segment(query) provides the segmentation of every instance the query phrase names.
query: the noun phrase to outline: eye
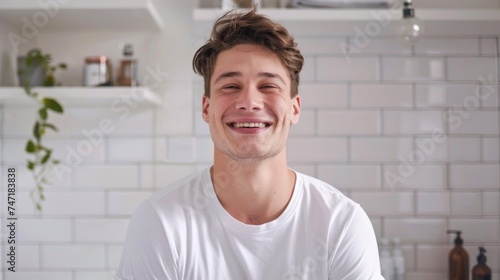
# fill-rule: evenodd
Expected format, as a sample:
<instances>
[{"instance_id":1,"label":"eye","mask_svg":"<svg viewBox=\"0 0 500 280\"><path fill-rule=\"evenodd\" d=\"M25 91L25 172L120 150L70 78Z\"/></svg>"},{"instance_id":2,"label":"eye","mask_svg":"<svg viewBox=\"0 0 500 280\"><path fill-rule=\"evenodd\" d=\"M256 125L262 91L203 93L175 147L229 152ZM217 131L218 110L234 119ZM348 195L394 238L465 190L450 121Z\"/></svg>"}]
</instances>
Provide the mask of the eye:
<instances>
[{"instance_id":1,"label":"eye","mask_svg":"<svg viewBox=\"0 0 500 280\"><path fill-rule=\"evenodd\" d=\"M228 92L232 92L240 89L241 87L239 85L235 84L226 84L221 87L221 91Z\"/></svg>"},{"instance_id":2,"label":"eye","mask_svg":"<svg viewBox=\"0 0 500 280\"><path fill-rule=\"evenodd\" d=\"M264 91L279 91L280 88L277 85L273 84L264 84L259 87L259 88Z\"/></svg>"}]
</instances>

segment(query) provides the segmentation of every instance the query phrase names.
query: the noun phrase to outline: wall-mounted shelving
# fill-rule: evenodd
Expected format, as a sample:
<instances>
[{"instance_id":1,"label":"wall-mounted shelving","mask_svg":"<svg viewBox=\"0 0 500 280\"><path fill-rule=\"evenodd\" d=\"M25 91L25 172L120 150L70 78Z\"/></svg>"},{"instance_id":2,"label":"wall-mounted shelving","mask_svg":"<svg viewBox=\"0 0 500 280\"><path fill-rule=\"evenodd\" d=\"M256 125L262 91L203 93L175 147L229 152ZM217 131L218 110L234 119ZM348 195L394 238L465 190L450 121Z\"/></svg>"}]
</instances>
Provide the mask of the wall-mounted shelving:
<instances>
[{"instance_id":1,"label":"wall-mounted shelving","mask_svg":"<svg viewBox=\"0 0 500 280\"><path fill-rule=\"evenodd\" d=\"M115 102L121 102L139 104L146 104L150 106L160 105L161 101L160 96L156 93L145 87L35 87L33 90L41 95L55 98L65 105L102 105L107 106L111 105ZM25 93L23 89L19 87L0 87L0 104L13 105L28 105L33 102Z\"/></svg>"},{"instance_id":2,"label":"wall-mounted shelving","mask_svg":"<svg viewBox=\"0 0 500 280\"><path fill-rule=\"evenodd\" d=\"M28 32L33 32L31 25L37 30L48 31L70 31L93 30L100 31L104 30L127 31L159 31L163 29L164 24L155 4L150 0L95 0L75 1L67 0L49 1L27 0L2 0L0 3L0 23L8 24L16 31L22 33L24 28ZM51 3L51 6L44 6L40 3Z\"/></svg>"},{"instance_id":3,"label":"wall-mounted shelving","mask_svg":"<svg viewBox=\"0 0 500 280\"><path fill-rule=\"evenodd\" d=\"M401 20L402 16L401 10L367 9L315 9L311 8L265 9L259 11L272 19L292 27L297 26L311 26L309 30L314 36L317 32L336 34L352 34L357 26L360 29L369 28L375 33L379 27L381 35L390 35L391 30L387 27L396 21ZM416 16L425 22L425 34L430 36L441 35L451 35L496 36L500 35L500 9L416 9ZM193 14L193 19L200 24L213 21L225 12L219 9L194 9Z\"/></svg>"}]
</instances>

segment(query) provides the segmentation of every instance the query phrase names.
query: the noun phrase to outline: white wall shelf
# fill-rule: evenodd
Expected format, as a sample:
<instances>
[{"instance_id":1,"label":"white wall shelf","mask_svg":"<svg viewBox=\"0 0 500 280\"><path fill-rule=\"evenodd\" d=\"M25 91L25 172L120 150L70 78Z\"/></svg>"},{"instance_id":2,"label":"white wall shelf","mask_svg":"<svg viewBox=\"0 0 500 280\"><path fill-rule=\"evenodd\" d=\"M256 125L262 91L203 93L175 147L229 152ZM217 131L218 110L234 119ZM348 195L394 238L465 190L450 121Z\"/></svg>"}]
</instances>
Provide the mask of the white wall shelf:
<instances>
[{"instance_id":1,"label":"white wall shelf","mask_svg":"<svg viewBox=\"0 0 500 280\"><path fill-rule=\"evenodd\" d=\"M0 3L0 23L9 24L14 30L14 32L23 32L23 28L27 30L31 27L25 27L33 24L34 28L43 32L48 31L74 31L91 30L100 31L104 30L123 31L159 31L163 29L164 24L160 15L154 3L150 0L67 0L49 1L27 0L2 0ZM44 3L52 3L52 6L47 7L41 6L42 1ZM55 7L53 3L61 4Z\"/></svg>"},{"instance_id":2,"label":"white wall shelf","mask_svg":"<svg viewBox=\"0 0 500 280\"><path fill-rule=\"evenodd\" d=\"M369 22L378 23L380 27L386 27L381 24L387 22L392 23L402 18L401 10L367 9L337 9L291 8L289 9L262 9L259 11L274 20L293 26L299 24L303 26L306 25L313 27L322 27L321 30L310 29L314 34L310 35L317 35L313 32L324 32L334 34L346 34L353 33L355 26L363 30ZM441 9L417 9L416 14L418 18L424 21L426 35L451 35L496 36L500 35L500 9L453 9L449 10ZM218 17L222 15L224 11L217 9L195 9L193 12L193 19L197 22L212 22ZM390 35L390 30L382 30L382 35Z\"/></svg>"},{"instance_id":3,"label":"white wall shelf","mask_svg":"<svg viewBox=\"0 0 500 280\"><path fill-rule=\"evenodd\" d=\"M107 106L111 105L115 102L127 102L139 105L144 104L151 106L159 105L162 102L160 96L156 93L145 87L36 87L32 90L43 96L51 97L55 98L64 105L96 105ZM0 87L0 104L13 105L28 105L34 102L25 94L21 87Z\"/></svg>"}]
</instances>

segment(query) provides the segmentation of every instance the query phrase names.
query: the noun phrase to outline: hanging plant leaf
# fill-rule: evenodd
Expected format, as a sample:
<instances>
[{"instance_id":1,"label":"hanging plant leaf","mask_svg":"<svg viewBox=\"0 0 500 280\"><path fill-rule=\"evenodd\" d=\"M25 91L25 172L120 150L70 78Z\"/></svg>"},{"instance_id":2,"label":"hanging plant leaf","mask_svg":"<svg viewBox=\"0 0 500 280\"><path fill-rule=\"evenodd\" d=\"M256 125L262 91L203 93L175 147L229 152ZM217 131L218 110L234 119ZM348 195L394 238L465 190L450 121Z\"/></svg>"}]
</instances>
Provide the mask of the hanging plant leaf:
<instances>
[{"instance_id":1,"label":"hanging plant leaf","mask_svg":"<svg viewBox=\"0 0 500 280\"><path fill-rule=\"evenodd\" d=\"M30 161L28 161L27 164L27 168L30 170L34 170L35 164L34 162Z\"/></svg>"},{"instance_id":2,"label":"hanging plant leaf","mask_svg":"<svg viewBox=\"0 0 500 280\"><path fill-rule=\"evenodd\" d=\"M50 159L51 155L51 151L47 151L45 156L42 158L41 163L42 164L44 164Z\"/></svg>"},{"instance_id":3,"label":"hanging plant leaf","mask_svg":"<svg viewBox=\"0 0 500 280\"><path fill-rule=\"evenodd\" d=\"M63 113L63 109L59 102L51 98L43 98L42 101L46 108L47 108L55 112L59 113Z\"/></svg>"},{"instance_id":4,"label":"hanging plant leaf","mask_svg":"<svg viewBox=\"0 0 500 280\"><path fill-rule=\"evenodd\" d=\"M25 149L27 153L34 153L36 151L36 147L32 140L29 140L26 145L26 148Z\"/></svg>"},{"instance_id":5,"label":"hanging plant leaf","mask_svg":"<svg viewBox=\"0 0 500 280\"><path fill-rule=\"evenodd\" d=\"M49 128L52 129L52 130L57 132L58 131L57 127L52 124L46 123L42 125L44 126L43 127Z\"/></svg>"},{"instance_id":6,"label":"hanging plant leaf","mask_svg":"<svg viewBox=\"0 0 500 280\"><path fill-rule=\"evenodd\" d=\"M33 134L37 141L38 141L39 143L41 134L40 131L40 123L37 121L34 126L33 130Z\"/></svg>"},{"instance_id":7,"label":"hanging plant leaf","mask_svg":"<svg viewBox=\"0 0 500 280\"><path fill-rule=\"evenodd\" d=\"M45 121L46 119L47 121L48 114L46 109L45 108L41 108L38 112L41 119Z\"/></svg>"}]
</instances>

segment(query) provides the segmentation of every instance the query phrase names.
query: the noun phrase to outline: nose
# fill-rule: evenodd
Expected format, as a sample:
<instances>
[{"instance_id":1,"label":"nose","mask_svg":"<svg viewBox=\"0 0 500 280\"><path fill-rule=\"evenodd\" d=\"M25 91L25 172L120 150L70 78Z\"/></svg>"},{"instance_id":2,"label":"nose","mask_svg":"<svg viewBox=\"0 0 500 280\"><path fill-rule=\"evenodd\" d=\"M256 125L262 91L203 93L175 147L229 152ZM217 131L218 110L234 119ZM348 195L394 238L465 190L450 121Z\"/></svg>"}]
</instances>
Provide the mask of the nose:
<instances>
[{"instance_id":1,"label":"nose","mask_svg":"<svg viewBox=\"0 0 500 280\"><path fill-rule=\"evenodd\" d=\"M257 111L263 109L263 99L262 95L258 90L251 87L247 87L241 91L240 92L237 99L236 104L236 108L240 110L253 111Z\"/></svg>"}]
</instances>

